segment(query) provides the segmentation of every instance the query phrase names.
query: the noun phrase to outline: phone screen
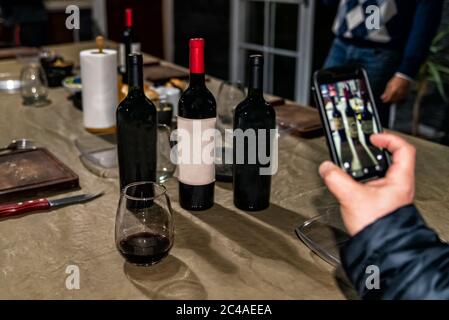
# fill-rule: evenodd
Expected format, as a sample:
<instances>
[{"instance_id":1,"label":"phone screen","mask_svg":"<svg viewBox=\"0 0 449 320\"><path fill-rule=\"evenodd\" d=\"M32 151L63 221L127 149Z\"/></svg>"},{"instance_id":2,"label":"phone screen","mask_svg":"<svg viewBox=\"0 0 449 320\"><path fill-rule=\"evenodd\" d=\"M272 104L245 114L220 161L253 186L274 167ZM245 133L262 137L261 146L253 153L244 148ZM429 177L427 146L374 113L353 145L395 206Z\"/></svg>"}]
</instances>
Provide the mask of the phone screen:
<instances>
[{"instance_id":1,"label":"phone screen","mask_svg":"<svg viewBox=\"0 0 449 320\"><path fill-rule=\"evenodd\" d=\"M324 106L325 116L330 129L332 142L335 148L335 153L339 163L342 168L356 179L362 179L379 176L384 176L388 166L388 157L385 151L374 146L370 141L370 134L381 132L374 110L375 107L372 102L364 78L356 78L322 84L318 84Z\"/></svg>"}]
</instances>

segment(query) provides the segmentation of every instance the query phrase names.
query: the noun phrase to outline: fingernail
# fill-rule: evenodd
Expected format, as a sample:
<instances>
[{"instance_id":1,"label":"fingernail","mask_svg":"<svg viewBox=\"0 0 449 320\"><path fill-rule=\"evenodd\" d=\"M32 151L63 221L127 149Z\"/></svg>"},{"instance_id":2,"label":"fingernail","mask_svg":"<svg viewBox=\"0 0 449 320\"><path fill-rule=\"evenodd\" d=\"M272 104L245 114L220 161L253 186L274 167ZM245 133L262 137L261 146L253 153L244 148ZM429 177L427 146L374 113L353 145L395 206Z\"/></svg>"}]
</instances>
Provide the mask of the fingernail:
<instances>
[{"instance_id":1,"label":"fingernail","mask_svg":"<svg viewBox=\"0 0 449 320\"><path fill-rule=\"evenodd\" d=\"M319 173L322 178L323 178L327 170L332 166L332 162L328 161L326 161L322 163L319 168Z\"/></svg>"}]
</instances>

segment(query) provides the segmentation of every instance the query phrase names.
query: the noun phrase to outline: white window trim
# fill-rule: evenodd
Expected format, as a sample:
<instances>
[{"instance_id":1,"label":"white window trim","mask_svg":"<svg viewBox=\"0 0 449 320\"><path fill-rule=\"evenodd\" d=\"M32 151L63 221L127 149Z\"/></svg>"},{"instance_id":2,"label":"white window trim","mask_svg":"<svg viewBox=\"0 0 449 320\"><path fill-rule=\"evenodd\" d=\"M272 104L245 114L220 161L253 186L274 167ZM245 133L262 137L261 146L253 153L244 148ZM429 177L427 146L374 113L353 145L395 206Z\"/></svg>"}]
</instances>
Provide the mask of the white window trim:
<instances>
[{"instance_id":1,"label":"white window trim","mask_svg":"<svg viewBox=\"0 0 449 320\"><path fill-rule=\"evenodd\" d=\"M231 60L230 67L230 79L234 82L243 80L247 57L243 56L242 49L247 49L260 51L264 54L266 61L264 71L264 89L270 93L273 86L273 78L268 76L269 72L273 73L273 54L288 57L296 58L295 83L295 101L301 104L309 104L310 84L312 68L313 42L313 33L315 2L308 0L231 0L230 21L231 28L230 37L230 56ZM246 7L245 2L249 1L255 2L257 1L269 3L293 3L298 4L298 21L297 32L298 38L296 51L278 48L274 48L274 43L268 43L270 31L267 29L274 26L269 26L268 6L265 4L264 41L264 45L259 45L245 42L242 38L244 34L244 20L246 16Z\"/></svg>"}]
</instances>

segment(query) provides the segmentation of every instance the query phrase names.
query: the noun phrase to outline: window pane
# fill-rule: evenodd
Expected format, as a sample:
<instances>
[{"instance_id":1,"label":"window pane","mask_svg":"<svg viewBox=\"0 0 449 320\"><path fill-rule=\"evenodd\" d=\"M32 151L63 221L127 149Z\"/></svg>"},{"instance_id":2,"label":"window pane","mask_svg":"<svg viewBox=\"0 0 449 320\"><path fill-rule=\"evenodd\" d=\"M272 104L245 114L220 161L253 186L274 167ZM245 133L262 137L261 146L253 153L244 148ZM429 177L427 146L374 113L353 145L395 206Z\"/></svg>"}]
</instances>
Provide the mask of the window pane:
<instances>
[{"instance_id":1,"label":"window pane","mask_svg":"<svg viewBox=\"0 0 449 320\"><path fill-rule=\"evenodd\" d=\"M245 19L246 27L246 33L243 41L250 43L263 45L264 33L264 2L258 1L245 1L246 9L246 15Z\"/></svg>"},{"instance_id":2,"label":"window pane","mask_svg":"<svg viewBox=\"0 0 449 320\"><path fill-rule=\"evenodd\" d=\"M294 100L295 82L295 77L296 63L295 58L288 57L276 55L274 57L273 93L275 95Z\"/></svg>"},{"instance_id":3,"label":"window pane","mask_svg":"<svg viewBox=\"0 0 449 320\"><path fill-rule=\"evenodd\" d=\"M271 3L271 9L275 10L274 19L274 46L277 48L287 49L296 51L297 47L297 42L298 34L297 36L298 16L298 4L278 3Z\"/></svg>"}]
</instances>

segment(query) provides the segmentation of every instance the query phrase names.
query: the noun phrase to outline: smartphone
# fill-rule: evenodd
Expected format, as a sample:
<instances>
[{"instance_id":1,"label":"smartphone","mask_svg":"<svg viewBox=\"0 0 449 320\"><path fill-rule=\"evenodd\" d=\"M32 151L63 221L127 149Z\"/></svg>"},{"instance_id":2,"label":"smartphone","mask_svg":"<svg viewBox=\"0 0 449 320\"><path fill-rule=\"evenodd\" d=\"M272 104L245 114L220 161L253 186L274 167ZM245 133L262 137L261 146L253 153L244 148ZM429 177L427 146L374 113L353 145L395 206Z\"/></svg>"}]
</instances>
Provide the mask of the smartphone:
<instances>
[{"instance_id":1,"label":"smartphone","mask_svg":"<svg viewBox=\"0 0 449 320\"><path fill-rule=\"evenodd\" d=\"M382 129L365 69L355 67L337 68L325 69L315 72L313 90L319 110L332 160L356 180L360 181L384 177L391 162L388 151L375 147L370 141L370 136L374 133L381 133Z\"/></svg>"}]
</instances>

